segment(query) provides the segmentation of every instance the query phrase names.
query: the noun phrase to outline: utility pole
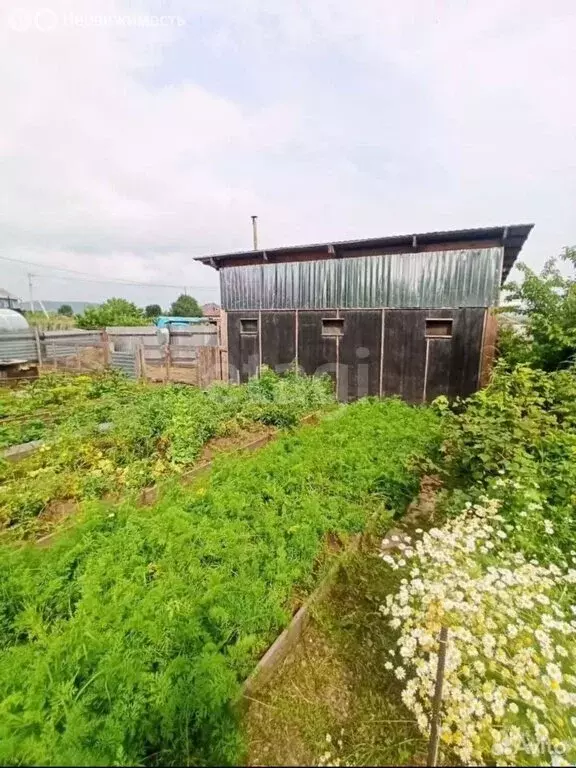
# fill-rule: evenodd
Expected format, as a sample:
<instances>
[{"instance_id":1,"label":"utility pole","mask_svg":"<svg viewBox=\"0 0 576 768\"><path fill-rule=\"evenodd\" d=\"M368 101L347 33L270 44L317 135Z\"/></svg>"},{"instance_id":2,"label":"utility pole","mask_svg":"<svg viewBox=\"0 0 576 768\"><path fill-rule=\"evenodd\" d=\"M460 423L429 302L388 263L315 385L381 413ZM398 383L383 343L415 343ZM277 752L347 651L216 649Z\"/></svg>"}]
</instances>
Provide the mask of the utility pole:
<instances>
[{"instance_id":1,"label":"utility pole","mask_svg":"<svg viewBox=\"0 0 576 768\"><path fill-rule=\"evenodd\" d=\"M33 287L33 283L32 281L33 275L29 271L28 276L29 293L30 311L34 311Z\"/></svg>"},{"instance_id":2,"label":"utility pole","mask_svg":"<svg viewBox=\"0 0 576 768\"><path fill-rule=\"evenodd\" d=\"M257 215L252 215L251 217L252 221L253 233L253 248L254 250L258 250L258 243L257 220Z\"/></svg>"}]
</instances>

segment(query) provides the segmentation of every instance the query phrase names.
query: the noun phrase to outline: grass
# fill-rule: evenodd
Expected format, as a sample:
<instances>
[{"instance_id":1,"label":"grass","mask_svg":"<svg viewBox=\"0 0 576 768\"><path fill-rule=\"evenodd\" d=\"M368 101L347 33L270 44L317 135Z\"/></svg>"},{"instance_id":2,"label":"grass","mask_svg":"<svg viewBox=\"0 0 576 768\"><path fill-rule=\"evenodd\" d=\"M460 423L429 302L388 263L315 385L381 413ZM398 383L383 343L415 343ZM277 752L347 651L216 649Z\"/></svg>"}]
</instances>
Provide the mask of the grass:
<instances>
[{"instance_id":1,"label":"grass","mask_svg":"<svg viewBox=\"0 0 576 768\"><path fill-rule=\"evenodd\" d=\"M393 572L385 569L377 556L360 552L348 556L328 597L318 605L303 639L290 654L265 688L253 695L244 723L248 747L245 761L249 765L403 765L425 764L427 744L418 731L415 721L400 700L402 685L383 668L396 638L379 615L378 608L388 593L396 590Z\"/></svg>"}]
</instances>

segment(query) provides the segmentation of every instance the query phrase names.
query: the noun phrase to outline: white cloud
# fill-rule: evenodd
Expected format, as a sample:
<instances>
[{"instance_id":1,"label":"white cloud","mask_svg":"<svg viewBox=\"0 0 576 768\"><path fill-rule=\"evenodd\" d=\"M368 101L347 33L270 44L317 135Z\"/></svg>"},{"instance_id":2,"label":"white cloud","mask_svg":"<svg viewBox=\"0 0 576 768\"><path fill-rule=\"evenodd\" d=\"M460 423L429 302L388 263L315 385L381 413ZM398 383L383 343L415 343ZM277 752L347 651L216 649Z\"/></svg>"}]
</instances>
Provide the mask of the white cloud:
<instances>
[{"instance_id":1,"label":"white cloud","mask_svg":"<svg viewBox=\"0 0 576 768\"><path fill-rule=\"evenodd\" d=\"M192 262L193 254L247 247L250 242L250 213L260 214L262 243L268 245L432 229L535 221L537 226L524 254L534 264L575 240L572 202L576 188L576 103L571 99L576 79L572 65L576 20L572 2L503 2L496 4L416 1L399 4L378 0L271 3L267 0L149 0L148 6L114 0L48 0L57 24L47 33L31 27L26 31L13 30L15 3L2 0L0 23L0 255L67 266L105 277L212 287L198 295L204 300L215 299L216 274ZM180 15L185 23L160 26L69 26L66 13L78 16L151 13ZM44 280L45 298L101 298L113 288ZM25 270L0 261L3 287L25 293ZM140 300L154 300L151 290L119 290ZM32 12L37 6L20 0L17 6Z\"/></svg>"}]
</instances>

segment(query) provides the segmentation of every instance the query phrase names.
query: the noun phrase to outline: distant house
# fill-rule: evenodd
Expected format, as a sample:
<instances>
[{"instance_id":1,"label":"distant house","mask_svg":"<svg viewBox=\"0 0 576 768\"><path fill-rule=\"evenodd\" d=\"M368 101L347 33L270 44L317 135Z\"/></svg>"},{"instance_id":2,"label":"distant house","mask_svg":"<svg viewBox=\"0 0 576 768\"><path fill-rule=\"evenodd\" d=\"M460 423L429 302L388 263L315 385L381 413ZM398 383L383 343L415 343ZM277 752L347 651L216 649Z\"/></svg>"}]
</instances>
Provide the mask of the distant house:
<instances>
[{"instance_id":1,"label":"distant house","mask_svg":"<svg viewBox=\"0 0 576 768\"><path fill-rule=\"evenodd\" d=\"M0 289L0 309L15 309L19 303L19 299L15 296L11 294L7 291L1 288Z\"/></svg>"},{"instance_id":2,"label":"distant house","mask_svg":"<svg viewBox=\"0 0 576 768\"><path fill-rule=\"evenodd\" d=\"M201 308L204 316L209 317L219 317L221 309L219 305L215 303L205 303Z\"/></svg>"}]
</instances>

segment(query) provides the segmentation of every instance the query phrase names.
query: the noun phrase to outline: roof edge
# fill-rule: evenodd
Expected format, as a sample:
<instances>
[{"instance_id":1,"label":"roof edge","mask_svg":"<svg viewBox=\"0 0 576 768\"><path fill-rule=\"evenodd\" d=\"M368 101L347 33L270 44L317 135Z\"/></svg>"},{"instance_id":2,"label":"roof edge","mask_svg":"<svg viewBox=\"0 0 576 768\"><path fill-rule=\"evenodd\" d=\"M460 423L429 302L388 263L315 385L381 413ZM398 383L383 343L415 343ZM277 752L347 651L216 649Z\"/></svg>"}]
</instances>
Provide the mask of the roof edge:
<instances>
[{"instance_id":1,"label":"roof edge","mask_svg":"<svg viewBox=\"0 0 576 768\"><path fill-rule=\"evenodd\" d=\"M372 238L278 247L274 248L232 252L195 257L195 261L209 265L217 269L239 265L245 260L251 264L279 260L290 261L290 255L312 258L316 255L320 258L337 258L343 256L353 256L355 251L381 249L384 253L389 249L392 253L404 248L406 252L428 250L435 245L447 247L451 244L463 246L469 243L471 248L476 247L499 245L504 247L504 255L502 273L503 280L507 277L534 224L518 224L512 225L419 233Z\"/></svg>"}]
</instances>

